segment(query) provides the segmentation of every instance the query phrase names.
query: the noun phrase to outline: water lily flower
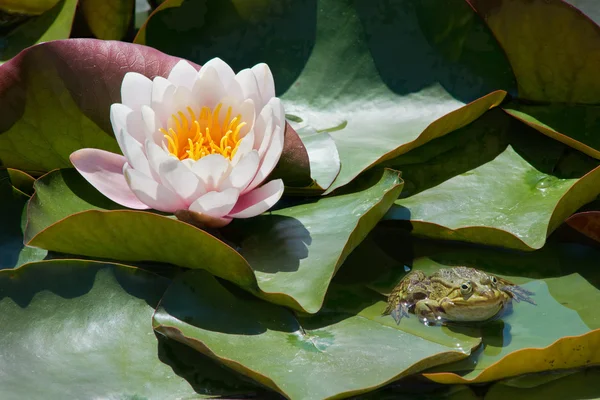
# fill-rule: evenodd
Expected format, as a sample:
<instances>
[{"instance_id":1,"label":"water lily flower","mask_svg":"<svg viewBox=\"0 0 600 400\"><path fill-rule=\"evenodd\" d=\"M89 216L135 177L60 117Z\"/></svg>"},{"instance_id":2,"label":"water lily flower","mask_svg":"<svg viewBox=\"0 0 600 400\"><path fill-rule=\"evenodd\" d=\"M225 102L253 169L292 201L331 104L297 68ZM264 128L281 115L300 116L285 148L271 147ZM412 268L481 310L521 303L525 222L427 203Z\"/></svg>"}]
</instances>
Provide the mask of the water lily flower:
<instances>
[{"instance_id":1,"label":"water lily flower","mask_svg":"<svg viewBox=\"0 0 600 400\"><path fill-rule=\"evenodd\" d=\"M248 218L264 212L270 208L280 199L284 188L281 178L262 184L278 162L283 149L285 115L281 101L275 96L273 76L267 64L259 64L236 74L223 60L216 58L208 62L198 71L186 61L180 61L173 68L167 78L157 77L152 80L138 73L129 72L124 77L121 88L121 103L111 104L110 117L116 138L123 155L92 148L81 149L71 154L70 160L85 179L104 195L118 204L134 209L151 209L172 213L182 210L195 213L206 225L214 227L224 226L234 218Z\"/></svg>"}]
</instances>

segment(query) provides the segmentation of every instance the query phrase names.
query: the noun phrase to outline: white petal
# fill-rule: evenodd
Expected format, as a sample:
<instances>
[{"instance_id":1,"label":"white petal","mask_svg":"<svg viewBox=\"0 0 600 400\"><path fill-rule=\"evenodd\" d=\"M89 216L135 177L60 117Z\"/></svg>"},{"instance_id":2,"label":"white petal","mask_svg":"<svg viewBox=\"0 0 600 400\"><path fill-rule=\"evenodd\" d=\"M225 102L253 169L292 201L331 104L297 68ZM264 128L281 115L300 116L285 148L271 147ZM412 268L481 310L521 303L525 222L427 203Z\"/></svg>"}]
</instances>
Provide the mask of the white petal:
<instances>
[{"instance_id":1,"label":"white petal","mask_svg":"<svg viewBox=\"0 0 600 400\"><path fill-rule=\"evenodd\" d=\"M182 60L175 65L169 74L167 79L176 86L182 86L187 88L191 90L197 78L197 73L196 69L187 62Z\"/></svg>"},{"instance_id":2,"label":"white petal","mask_svg":"<svg viewBox=\"0 0 600 400\"><path fill-rule=\"evenodd\" d=\"M159 128L162 128L161 124L156 114L153 109L148 106L143 106L141 110L142 121L143 121L145 128L145 137L155 143L162 143L164 139L163 133L159 131Z\"/></svg>"},{"instance_id":3,"label":"white petal","mask_svg":"<svg viewBox=\"0 0 600 400\"><path fill-rule=\"evenodd\" d=\"M181 111L187 116L189 116L187 109L187 107L191 107L194 112L199 111L199 105L195 99L193 99L191 90L185 87L179 86L174 93L173 98L171 113L176 114ZM168 123L171 124L173 123L172 117Z\"/></svg>"},{"instance_id":4,"label":"white petal","mask_svg":"<svg viewBox=\"0 0 600 400\"><path fill-rule=\"evenodd\" d=\"M206 193L205 186L193 172L179 160L172 157L169 157L167 161L162 162L159 168L162 183L170 189L180 197L185 200L187 207L200 196Z\"/></svg>"},{"instance_id":5,"label":"white petal","mask_svg":"<svg viewBox=\"0 0 600 400\"><path fill-rule=\"evenodd\" d=\"M221 186L222 188L229 187L233 187L243 191L255 176L258 170L260 159L257 152L253 150L239 161L232 169L229 175Z\"/></svg>"},{"instance_id":6,"label":"white petal","mask_svg":"<svg viewBox=\"0 0 600 400\"><path fill-rule=\"evenodd\" d=\"M185 202L169 189L136 170L125 164L123 172L128 185L139 200L156 210L167 212L174 212L180 209L185 209Z\"/></svg>"},{"instance_id":7,"label":"white petal","mask_svg":"<svg viewBox=\"0 0 600 400\"><path fill-rule=\"evenodd\" d=\"M229 65L219 58L213 58L206 63L202 66L201 71L206 68L211 67L215 69L219 75L219 79L224 87L228 87L231 81L235 79L235 74Z\"/></svg>"},{"instance_id":8,"label":"white petal","mask_svg":"<svg viewBox=\"0 0 600 400\"><path fill-rule=\"evenodd\" d=\"M160 127L166 127L168 120L172 113L172 101L176 86L170 83L167 79L160 77L156 77L153 82L151 107L155 112L160 123Z\"/></svg>"},{"instance_id":9,"label":"white petal","mask_svg":"<svg viewBox=\"0 0 600 400\"><path fill-rule=\"evenodd\" d=\"M162 179L160 175L160 166L165 162L174 157L172 156L160 146L148 139L145 143L145 151L152 174L152 176L157 182L162 183Z\"/></svg>"},{"instance_id":10,"label":"white petal","mask_svg":"<svg viewBox=\"0 0 600 400\"><path fill-rule=\"evenodd\" d=\"M257 116L262 109L264 104L261 96L259 90L257 81L255 76L253 72L249 69L244 69L236 75L235 79L239 84L242 90L243 98L252 100L256 108L255 112Z\"/></svg>"},{"instance_id":11,"label":"white petal","mask_svg":"<svg viewBox=\"0 0 600 400\"><path fill-rule=\"evenodd\" d=\"M267 64L261 63L256 65L251 69L255 76L258 84L258 88L263 102L260 106L264 106L271 98L275 97L275 89L273 76L271 71Z\"/></svg>"},{"instance_id":12,"label":"white petal","mask_svg":"<svg viewBox=\"0 0 600 400\"><path fill-rule=\"evenodd\" d=\"M226 86L226 96L234 98L238 101L243 101L244 97L242 88L238 82L235 79L231 81L230 82L228 86Z\"/></svg>"},{"instance_id":13,"label":"white petal","mask_svg":"<svg viewBox=\"0 0 600 400\"><path fill-rule=\"evenodd\" d=\"M273 137L269 147L262 158L258 172L253 180L245 190L244 192L247 192L259 185L265 180L275 167L279 160L283 149L283 128L276 126L273 133Z\"/></svg>"},{"instance_id":14,"label":"white petal","mask_svg":"<svg viewBox=\"0 0 600 400\"><path fill-rule=\"evenodd\" d=\"M120 147L123 152L123 145L119 137L118 133L122 130L127 130L127 120L129 117L129 115L133 113L132 109L124 105L119 103L113 103L110 108L110 119L113 131Z\"/></svg>"},{"instance_id":15,"label":"white petal","mask_svg":"<svg viewBox=\"0 0 600 400\"><path fill-rule=\"evenodd\" d=\"M209 192L204 195L191 204L189 208L192 211L208 215L212 217L222 217L228 214L235 205L238 199L239 193L238 189L231 188L220 192L215 191Z\"/></svg>"},{"instance_id":16,"label":"white petal","mask_svg":"<svg viewBox=\"0 0 600 400\"><path fill-rule=\"evenodd\" d=\"M231 165L236 165L239 161L253 150L254 138L254 133L255 132L251 131L245 135L242 139L239 144L235 154L231 161Z\"/></svg>"},{"instance_id":17,"label":"white petal","mask_svg":"<svg viewBox=\"0 0 600 400\"><path fill-rule=\"evenodd\" d=\"M125 130L120 130L116 136L118 141L122 145L121 149L128 162L134 169L148 177L152 177L152 173L142 145Z\"/></svg>"},{"instance_id":18,"label":"white petal","mask_svg":"<svg viewBox=\"0 0 600 400\"><path fill-rule=\"evenodd\" d=\"M273 111L273 115L276 120L276 124L277 123L281 125L284 126L285 120L285 114L283 104L279 98L274 97L269 100L268 104L272 107Z\"/></svg>"},{"instance_id":19,"label":"white petal","mask_svg":"<svg viewBox=\"0 0 600 400\"><path fill-rule=\"evenodd\" d=\"M226 94L224 85L222 84L217 71L213 68L204 66L201 70L198 78L192 90L192 96L201 107L204 106L214 109L217 104Z\"/></svg>"},{"instance_id":20,"label":"white petal","mask_svg":"<svg viewBox=\"0 0 600 400\"><path fill-rule=\"evenodd\" d=\"M142 105L151 105L152 87L152 81L143 75L135 72L129 72L125 74L121 87L121 103L129 107L135 111L139 111Z\"/></svg>"},{"instance_id":21,"label":"white petal","mask_svg":"<svg viewBox=\"0 0 600 400\"><path fill-rule=\"evenodd\" d=\"M283 194L284 186L281 179L277 179L269 182L261 187L241 196L240 197L234 208L228 215L229 217L236 218L249 218L260 214L266 211L276 204Z\"/></svg>"},{"instance_id":22,"label":"white petal","mask_svg":"<svg viewBox=\"0 0 600 400\"><path fill-rule=\"evenodd\" d=\"M197 161L196 161L192 167L192 171L197 175L205 186L207 192L217 190L230 171L231 165L228 159L219 154L211 154L201 158Z\"/></svg>"},{"instance_id":23,"label":"white petal","mask_svg":"<svg viewBox=\"0 0 600 400\"><path fill-rule=\"evenodd\" d=\"M273 112L271 106L266 106L261 113L259 117L256 122L255 133L256 137L254 143L254 148L258 150L260 158L262 158L269 147L270 146L275 126L275 119L273 116Z\"/></svg>"}]
</instances>

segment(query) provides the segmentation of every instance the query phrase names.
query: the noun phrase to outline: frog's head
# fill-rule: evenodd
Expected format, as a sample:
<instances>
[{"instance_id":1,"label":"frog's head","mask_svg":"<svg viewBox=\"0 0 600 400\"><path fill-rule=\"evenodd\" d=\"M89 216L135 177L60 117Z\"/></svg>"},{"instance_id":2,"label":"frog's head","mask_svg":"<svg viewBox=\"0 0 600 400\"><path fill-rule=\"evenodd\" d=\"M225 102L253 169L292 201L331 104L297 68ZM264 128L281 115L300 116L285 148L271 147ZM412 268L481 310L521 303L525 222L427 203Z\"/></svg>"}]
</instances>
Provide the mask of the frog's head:
<instances>
[{"instance_id":1,"label":"frog's head","mask_svg":"<svg viewBox=\"0 0 600 400\"><path fill-rule=\"evenodd\" d=\"M496 277L474 269L467 268L457 271L457 279L453 281L449 291L444 299L439 302L439 306L438 315L447 320L454 321L483 321L493 317L509 302L511 298L510 293L504 290L500 280Z\"/></svg>"}]
</instances>

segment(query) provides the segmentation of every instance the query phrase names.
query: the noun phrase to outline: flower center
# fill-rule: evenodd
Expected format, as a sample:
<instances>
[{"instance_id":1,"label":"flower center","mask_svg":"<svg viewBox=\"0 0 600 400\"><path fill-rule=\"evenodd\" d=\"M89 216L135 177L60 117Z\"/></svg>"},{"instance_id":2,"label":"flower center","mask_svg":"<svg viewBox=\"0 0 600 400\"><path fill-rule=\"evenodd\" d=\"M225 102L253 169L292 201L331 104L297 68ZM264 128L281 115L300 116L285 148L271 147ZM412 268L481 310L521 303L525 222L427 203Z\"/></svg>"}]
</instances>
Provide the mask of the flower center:
<instances>
[{"instance_id":1,"label":"flower center","mask_svg":"<svg viewBox=\"0 0 600 400\"><path fill-rule=\"evenodd\" d=\"M239 131L247 124L241 121L241 114L232 118L232 108L228 107L222 126L219 122L219 113L222 107L221 102L212 110L208 107L202 107L198 118L191 108L187 107L188 116L181 111L172 115L173 126L167 130L160 128L167 142L169 152L181 160L189 159L196 160L210 154L220 154L227 158L232 159L236 152L240 142Z\"/></svg>"}]
</instances>

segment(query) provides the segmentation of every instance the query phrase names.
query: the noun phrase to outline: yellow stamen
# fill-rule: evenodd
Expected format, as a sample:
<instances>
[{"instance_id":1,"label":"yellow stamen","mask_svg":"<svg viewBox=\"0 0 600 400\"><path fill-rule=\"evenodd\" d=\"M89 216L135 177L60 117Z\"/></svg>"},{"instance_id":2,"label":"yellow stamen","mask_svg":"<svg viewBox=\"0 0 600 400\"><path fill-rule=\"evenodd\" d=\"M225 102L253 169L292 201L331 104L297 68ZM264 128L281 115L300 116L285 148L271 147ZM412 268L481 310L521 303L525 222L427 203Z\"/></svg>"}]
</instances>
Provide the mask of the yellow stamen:
<instances>
[{"instance_id":1,"label":"yellow stamen","mask_svg":"<svg viewBox=\"0 0 600 400\"><path fill-rule=\"evenodd\" d=\"M219 114L223 106L220 102L213 110L207 107L202 107L197 114L191 107L186 107L187 114L182 111L172 115L172 124L168 130L161 128L160 131L164 136L166 140L165 144L169 152L181 160L188 159L197 160L209 154L220 154L232 160L240 144L239 132L247 123L241 121L242 117L240 114L232 118L232 107L228 107L223 121L219 124Z\"/></svg>"}]
</instances>

